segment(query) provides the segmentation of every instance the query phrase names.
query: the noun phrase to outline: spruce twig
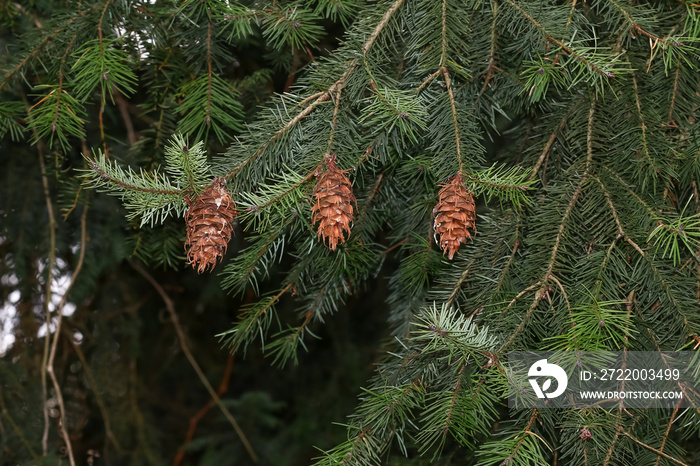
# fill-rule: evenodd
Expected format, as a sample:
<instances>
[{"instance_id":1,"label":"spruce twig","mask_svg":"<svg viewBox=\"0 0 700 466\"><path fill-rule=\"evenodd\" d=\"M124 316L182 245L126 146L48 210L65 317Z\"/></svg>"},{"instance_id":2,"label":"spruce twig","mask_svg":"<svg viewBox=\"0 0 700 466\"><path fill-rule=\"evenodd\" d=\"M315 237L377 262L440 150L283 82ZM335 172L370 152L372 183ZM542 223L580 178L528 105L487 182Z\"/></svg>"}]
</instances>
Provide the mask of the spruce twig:
<instances>
[{"instance_id":1,"label":"spruce twig","mask_svg":"<svg viewBox=\"0 0 700 466\"><path fill-rule=\"evenodd\" d=\"M310 104L291 119L268 139L261 146L253 155L246 159L223 177L227 180L229 180L236 175L248 165L255 161L270 145L284 135L298 123L316 109L322 103L330 99L333 94L339 89L359 64L360 58L358 57L350 61L345 68L346 70L337 81L336 81ZM396 0L378 23L373 32L364 44L362 48L363 55L367 54L379 35L387 24L392 15L401 7L405 0Z\"/></svg>"}]
</instances>

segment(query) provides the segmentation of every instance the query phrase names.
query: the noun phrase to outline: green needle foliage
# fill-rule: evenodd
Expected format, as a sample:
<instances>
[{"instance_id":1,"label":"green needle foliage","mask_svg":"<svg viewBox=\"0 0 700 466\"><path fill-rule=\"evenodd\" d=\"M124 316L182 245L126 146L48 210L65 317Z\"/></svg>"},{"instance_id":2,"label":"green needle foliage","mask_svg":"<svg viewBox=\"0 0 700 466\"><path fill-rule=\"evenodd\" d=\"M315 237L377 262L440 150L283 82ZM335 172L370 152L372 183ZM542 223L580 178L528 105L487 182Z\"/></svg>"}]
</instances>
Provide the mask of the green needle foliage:
<instances>
[{"instance_id":1,"label":"green needle foliage","mask_svg":"<svg viewBox=\"0 0 700 466\"><path fill-rule=\"evenodd\" d=\"M700 408L616 410L507 410L507 352L517 350L654 351L697 350L700 340L700 16L698 4L686 1L378 0L124 2L104 0L89 4L77 1L51 3L55 18L33 27L39 7L16 8L8 20L26 34L2 42L22 52L2 57L0 128L3 144L34 144L43 168L23 168L60 190L64 213L91 208L87 229L112 247L91 265L81 299L92 304L99 275L128 257L171 270L184 266L182 220L190 204L216 177L224 179L239 211L226 258L189 306L207 322L191 353L213 341L219 350L237 355L236 367L255 372L262 356L287 383L335 393L348 384L359 399L340 427L294 436L308 428L319 407L299 406L305 420L270 440L277 403L258 401L244 426L254 432L253 451L269 451L260 464L308 464L314 452L297 459L280 452L305 442L318 448L318 465L439 464L490 465L699 464ZM459 174L476 203L475 230L451 261L436 242L436 216L440 190ZM49 303L31 276L51 274L46 265L59 250L61 271L78 273L74 234L44 245L41 257L4 252L3 273L29 282L22 296ZM165 422L160 406L151 419L137 418L130 445L114 454L112 464L159 464L173 456L155 427ZM219 424L181 450L201 448L200 464L246 464L253 456L239 442L221 441ZM333 252L325 245L313 217L322 201L352 208L351 232ZM314 194L333 154L339 170L351 181L354 202L336 185L325 201ZM33 461L42 447L33 439L24 441L3 410L2 435L19 452L10 461ZM374 372L353 377L346 367L330 376L312 364L326 357L334 367L336 356ZM108 425L109 409L122 409L118 394L104 402L98 395L111 379L105 375L93 387L100 418ZM2 234L27 251L30 234L18 214ZM117 196L124 210L118 225L108 198L93 191ZM364 361L344 344L360 339L370 356ZM194 280L187 272L170 271L161 281ZM157 352L170 362L171 333ZM60 371L68 385L72 358L66 355ZM110 328L97 318L80 331ZM229 309L216 316L206 308L216 302ZM221 403L243 412L243 398ZM132 372L142 352L130 352ZM22 399L21 385L13 386L12 397ZM27 373L47 373L45 367L29 367ZM149 337L159 323L142 326ZM166 295L182 288L160 286ZM109 350L89 341L95 353Z\"/></svg>"}]
</instances>

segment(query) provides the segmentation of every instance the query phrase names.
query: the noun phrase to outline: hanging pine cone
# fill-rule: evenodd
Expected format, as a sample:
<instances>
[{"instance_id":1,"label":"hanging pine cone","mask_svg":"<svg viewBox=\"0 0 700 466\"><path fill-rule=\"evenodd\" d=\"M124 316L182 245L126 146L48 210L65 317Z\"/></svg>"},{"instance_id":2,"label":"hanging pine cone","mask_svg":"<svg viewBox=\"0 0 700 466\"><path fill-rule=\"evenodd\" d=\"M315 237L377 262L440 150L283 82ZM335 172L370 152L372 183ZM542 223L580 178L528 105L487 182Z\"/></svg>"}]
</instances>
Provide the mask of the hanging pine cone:
<instances>
[{"instance_id":1,"label":"hanging pine cone","mask_svg":"<svg viewBox=\"0 0 700 466\"><path fill-rule=\"evenodd\" d=\"M315 203L312 208L312 224L319 222L318 231L318 237L322 237L323 242L328 242L328 247L334 251L338 245L346 240L344 233L347 232L349 236L353 215L352 203L356 201L350 182L346 175L335 164L336 153L327 157L325 161L325 170L318 180L313 192Z\"/></svg>"},{"instance_id":2,"label":"hanging pine cone","mask_svg":"<svg viewBox=\"0 0 700 466\"><path fill-rule=\"evenodd\" d=\"M225 188L226 181L222 178L215 178L210 186L197 197L190 205L185 214L185 219L187 227L187 238L186 245L188 249L187 256L188 262L200 273L211 267L212 271L218 260L222 258L227 249L227 245L232 235L232 228L231 223L237 215L235 203Z\"/></svg>"},{"instance_id":3,"label":"hanging pine cone","mask_svg":"<svg viewBox=\"0 0 700 466\"><path fill-rule=\"evenodd\" d=\"M475 221L475 205L474 200L463 184L462 174L458 173L439 191L439 201L433 211L434 217L434 234L435 240L443 251L449 255L449 259L452 260L461 243L465 243L467 239L471 239L476 232Z\"/></svg>"}]
</instances>

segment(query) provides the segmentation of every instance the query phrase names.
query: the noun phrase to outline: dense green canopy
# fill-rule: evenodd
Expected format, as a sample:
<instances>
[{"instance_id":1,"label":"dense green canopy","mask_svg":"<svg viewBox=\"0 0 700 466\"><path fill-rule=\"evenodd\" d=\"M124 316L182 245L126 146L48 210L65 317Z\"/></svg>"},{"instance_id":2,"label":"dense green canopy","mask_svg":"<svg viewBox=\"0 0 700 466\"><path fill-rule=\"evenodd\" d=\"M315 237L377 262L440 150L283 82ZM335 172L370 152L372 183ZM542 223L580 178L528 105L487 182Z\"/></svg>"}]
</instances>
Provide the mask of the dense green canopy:
<instances>
[{"instance_id":1,"label":"dense green canopy","mask_svg":"<svg viewBox=\"0 0 700 466\"><path fill-rule=\"evenodd\" d=\"M700 345L700 9L690 1L361 0L253 1L0 1L0 219L0 464L310 464L372 464L557 465L699 464L700 405L673 409L508 410L506 360L511 350L565 350L696 351ZM235 235L213 273L198 274L186 261L186 232L196 228L204 242L221 233L206 215L184 216L215 178L222 178L236 205ZM339 225L348 226L331 242L322 240ZM440 249L447 230L454 240L449 251ZM200 213L219 206L211 196ZM451 180L462 186L438 194Z\"/></svg>"}]
</instances>

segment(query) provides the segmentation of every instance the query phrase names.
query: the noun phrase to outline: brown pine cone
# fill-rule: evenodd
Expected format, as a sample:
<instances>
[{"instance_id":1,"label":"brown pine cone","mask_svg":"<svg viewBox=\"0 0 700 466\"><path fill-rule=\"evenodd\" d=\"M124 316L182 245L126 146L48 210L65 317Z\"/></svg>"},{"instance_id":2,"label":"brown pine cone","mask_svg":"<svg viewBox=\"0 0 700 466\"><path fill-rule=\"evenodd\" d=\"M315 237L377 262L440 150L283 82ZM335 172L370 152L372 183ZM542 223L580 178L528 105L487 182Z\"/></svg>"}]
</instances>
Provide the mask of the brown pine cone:
<instances>
[{"instance_id":1,"label":"brown pine cone","mask_svg":"<svg viewBox=\"0 0 700 466\"><path fill-rule=\"evenodd\" d=\"M353 216L353 210L352 203L356 201L350 182L346 175L337 167L335 162L336 154L326 157L325 170L318 180L313 192L315 203L312 208L312 224L320 222L318 228L318 237L322 237L324 244L328 241L328 247L334 251L338 245L346 241L345 232L349 235Z\"/></svg>"},{"instance_id":2,"label":"brown pine cone","mask_svg":"<svg viewBox=\"0 0 700 466\"><path fill-rule=\"evenodd\" d=\"M191 204L185 214L185 219L187 227L187 238L186 245L188 249L187 256L188 261L200 274L210 266L212 271L218 260L222 258L232 235L232 228L231 223L237 215L235 203L224 187L226 183L225 178L215 178L210 186L197 197Z\"/></svg>"},{"instance_id":3,"label":"brown pine cone","mask_svg":"<svg viewBox=\"0 0 700 466\"><path fill-rule=\"evenodd\" d=\"M439 192L439 201L433 211L434 217L434 236L435 240L443 251L443 255L447 253L452 260L461 243L465 243L467 239L471 239L476 232L475 219L476 221L474 199L464 186L461 172L456 174Z\"/></svg>"}]
</instances>

